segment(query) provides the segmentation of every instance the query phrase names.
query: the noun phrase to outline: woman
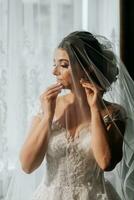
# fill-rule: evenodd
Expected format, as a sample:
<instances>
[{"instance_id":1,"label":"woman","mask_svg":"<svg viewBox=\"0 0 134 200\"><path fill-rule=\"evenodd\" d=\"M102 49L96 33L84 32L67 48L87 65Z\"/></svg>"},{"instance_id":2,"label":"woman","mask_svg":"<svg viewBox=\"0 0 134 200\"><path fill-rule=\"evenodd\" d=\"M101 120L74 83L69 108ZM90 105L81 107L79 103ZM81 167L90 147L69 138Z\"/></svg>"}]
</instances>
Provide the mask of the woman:
<instances>
[{"instance_id":1,"label":"woman","mask_svg":"<svg viewBox=\"0 0 134 200\"><path fill-rule=\"evenodd\" d=\"M115 61L114 54L110 51L104 51L101 44L98 41L90 32L78 31L70 34L62 40L55 53L53 74L57 79L57 83L49 87L40 97L42 109L42 112L35 116L32 123L32 127L29 131L28 136L20 152L20 158L22 169L27 173L31 173L39 167L43 161L45 156L46 162L46 171L41 183L34 194L32 200L89 200L106 199L113 200L120 199L117 193L109 183L104 180L104 171L110 171L122 160L122 152L123 136L125 131L126 119L126 113L124 109L121 105L106 100L104 97L108 92L112 84L116 81L119 71ZM67 89L71 92L64 95L59 95L61 91Z\"/></svg>"}]
</instances>

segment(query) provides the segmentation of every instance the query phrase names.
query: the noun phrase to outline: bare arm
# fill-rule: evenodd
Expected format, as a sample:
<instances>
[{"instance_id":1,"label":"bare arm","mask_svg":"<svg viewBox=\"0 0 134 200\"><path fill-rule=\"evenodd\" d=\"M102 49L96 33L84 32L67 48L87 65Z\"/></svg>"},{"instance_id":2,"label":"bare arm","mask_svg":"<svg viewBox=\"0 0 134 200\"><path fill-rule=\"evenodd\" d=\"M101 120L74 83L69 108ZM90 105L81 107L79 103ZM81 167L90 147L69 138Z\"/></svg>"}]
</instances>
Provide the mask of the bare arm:
<instances>
[{"instance_id":1,"label":"bare arm","mask_svg":"<svg viewBox=\"0 0 134 200\"><path fill-rule=\"evenodd\" d=\"M111 160L111 153L109 144L107 131L101 116L100 112L96 109L91 109L91 126L92 140L92 144L91 142L93 152L96 160L98 164L101 168L101 169L105 170L106 168L109 164Z\"/></svg>"},{"instance_id":2,"label":"bare arm","mask_svg":"<svg viewBox=\"0 0 134 200\"><path fill-rule=\"evenodd\" d=\"M92 110L91 108L92 117L91 121L92 137L92 147L95 158L97 162L101 169L105 171L112 170L119 161L121 160L122 156L122 149L123 139L123 135L125 128L125 123L117 120L116 125L112 123L107 127L106 127L99 111L99 110L93 108Z\"/></svg>"},{"instance_id":3,"label":"bare arm","mask_svg":"<svg viewBox=\"0 0 134 200\"><path fill-rule=\"evenodd\" d=\"M119 120L116 122L116 126L112 122L107 128L105 125L101 115L100 111L103 106L102 95L103 97L103 92L102 88L94 83L92 83L81 78L80 82L86 93L87 99L91 112L91 125L92 139L91 143L93 152L96 160L101 169L106 171L109 170L113 169L117 163L121 160L122 156L122 152L123 136L125 129L125 124L124 122Z\"/></svg>"},{"instance_id":4,"label":"bare arm","mask_svg":"<svg viewBox=\"0 0 134 200\"><path fill-rule=\"evenodd\" d=\"M26 173L30 173L34 171L35 169L39 167L43 160L47 149L48 138L51 130L51 126L53 118L55 112L56 102L57 97L60 92L62 87L61 84L58 83L51 86L40 96L42 107L43 113L44 113L41 118L38 116L36 116L33 118L32 125L27 138L24 144L20 153L20 160L22 167L22 168Z\"/></svg>"},{"instance_id":5,"label":"bare arm","mask_svg":"<svg viewBox=\"0 0 134 200\"><path fill-rule=\"evenodd\" d=\"M51 125L51 120L43 117L42 119L37 116L34 116L32 123L31 129L29 131L28 136L25 142L24 143L20 153L20 159L22 167L22 168L26 173L30 173L34 171L35 169L39 167L43 160L46 152L47 147L47 143Z\"/></svg>"}]
</instances>

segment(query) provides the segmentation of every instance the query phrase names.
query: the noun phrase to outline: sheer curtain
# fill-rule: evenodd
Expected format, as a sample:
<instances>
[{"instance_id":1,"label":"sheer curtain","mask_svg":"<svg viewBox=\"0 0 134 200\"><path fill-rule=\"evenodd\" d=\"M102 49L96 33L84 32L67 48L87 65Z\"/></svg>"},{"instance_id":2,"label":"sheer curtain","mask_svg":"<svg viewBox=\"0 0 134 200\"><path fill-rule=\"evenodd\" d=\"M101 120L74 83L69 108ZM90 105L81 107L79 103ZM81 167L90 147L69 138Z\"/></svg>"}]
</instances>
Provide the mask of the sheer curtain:
<instances>
[{"instance_id":1,"label":"sheer curtain","mask_svg":"<svg viewBox=\"0 0 134 200\"><path fill-rule=\"evenodd\" d=\"M101 34L107 37L115 43L117 44L117 51L118 53L119 37L119 1L115 0L66 0L0 0L0 112L0 190L0 199L3 199L6 192L15 168L20 148L25 138L30 120L33 114L36 110L39 94L44 90L44 86L49 85L49 77L46 81L46 74L51 78L51 68L53 51L60 39L72 31L84 29L97 34Z\"/></svg>"}]
</instances>

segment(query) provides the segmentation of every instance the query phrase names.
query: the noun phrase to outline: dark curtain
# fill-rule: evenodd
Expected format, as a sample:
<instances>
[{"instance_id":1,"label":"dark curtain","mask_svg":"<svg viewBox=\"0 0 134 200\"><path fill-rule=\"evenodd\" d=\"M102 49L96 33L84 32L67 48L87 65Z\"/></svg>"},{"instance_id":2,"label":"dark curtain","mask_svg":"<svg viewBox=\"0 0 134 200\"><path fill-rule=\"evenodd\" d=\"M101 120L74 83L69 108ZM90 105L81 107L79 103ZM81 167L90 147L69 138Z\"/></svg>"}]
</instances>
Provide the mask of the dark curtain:
<instances>
[{"instance_id":1,"label":"dark curtain","mask_svg":"<svg viewBox=\"0 0 134 200\"><path fill-rule=\"evenodd\" d=\"M130 74L134 81L134 0L120 0L120 42L121 40L120 45L121 58L124 63L126 66Z\"/></svg>"}]
</instances>

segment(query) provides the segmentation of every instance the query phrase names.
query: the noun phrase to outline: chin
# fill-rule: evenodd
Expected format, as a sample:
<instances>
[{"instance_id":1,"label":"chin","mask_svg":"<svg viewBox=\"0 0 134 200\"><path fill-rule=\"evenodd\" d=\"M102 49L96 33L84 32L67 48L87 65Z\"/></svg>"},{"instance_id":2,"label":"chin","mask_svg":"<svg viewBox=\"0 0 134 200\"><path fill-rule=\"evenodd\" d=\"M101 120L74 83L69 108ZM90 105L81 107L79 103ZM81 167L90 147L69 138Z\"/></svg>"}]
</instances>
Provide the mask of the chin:
<instances>
[{"instance_id":1,"label":"chin","mask_svg":"<svg viewBox=\"0 0 134 200\"><path fill-rule=\"evenodd\" d=\"M68 89L69 87L65 85L63 85L63 89Z\"/></svg>"},{"instance_id":2,"label":"chin","mask_svg":"<svg viewBox=\"0 0 134 200\"><path fill-rule=\"evenodd\" d=\"M68 83L58 80L58 82L62 84L64 90L65 89L71 89L71 85Z\"/></svg>"},{"instance_id":3,"label":"chin","mask_svg":"<svg viewBox=\"0 0 134 200\"><path fill-rule=\"evenodd\" d=\"M69 85L63 85L63 89L71 89Z\"/></svg>"}]
</instances>

